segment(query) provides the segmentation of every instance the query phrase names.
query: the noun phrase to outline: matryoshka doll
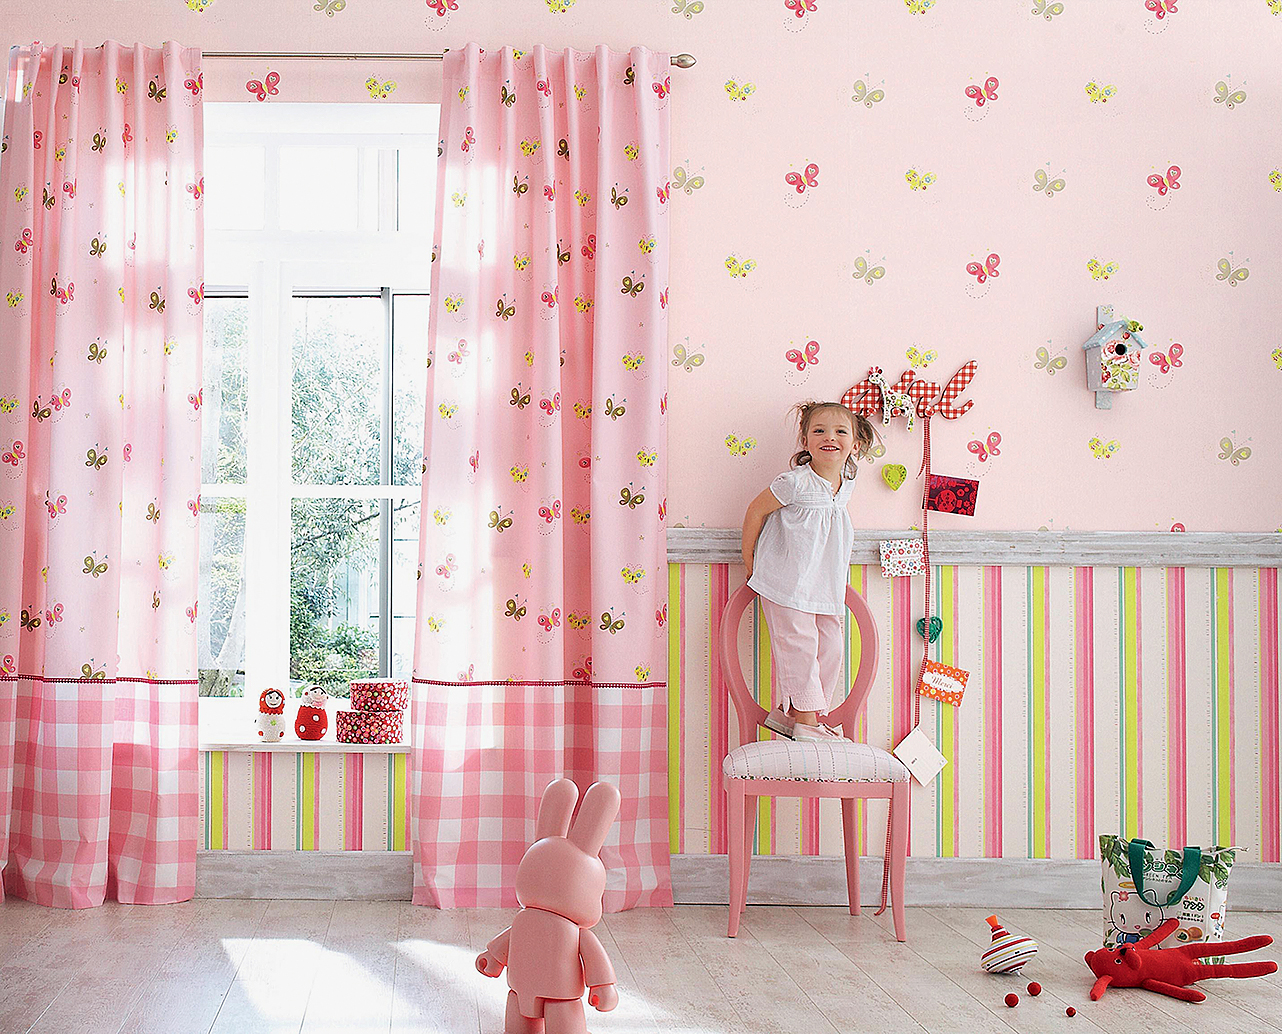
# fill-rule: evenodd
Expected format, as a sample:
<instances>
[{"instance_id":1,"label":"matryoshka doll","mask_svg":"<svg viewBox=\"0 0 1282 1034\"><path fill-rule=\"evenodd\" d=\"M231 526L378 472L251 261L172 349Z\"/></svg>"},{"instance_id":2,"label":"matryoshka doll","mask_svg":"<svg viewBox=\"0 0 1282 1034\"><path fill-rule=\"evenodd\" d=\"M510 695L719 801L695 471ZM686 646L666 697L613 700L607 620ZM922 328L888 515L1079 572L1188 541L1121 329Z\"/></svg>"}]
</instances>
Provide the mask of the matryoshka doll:
<instances>
[{"instance_id":1,"label":"matryoshka doll","mask_svg":"<svg viewBox=\"0 0 1282 1034\"><path fill-rule=\"evenodd\" d=\"M282 692L274 688L268 688L260 694L259 711L256 721L258 736L266 742L280 741L285 735L286 727L283 717L285 698Z\"/></svg>"},{"instance_id":2,"label":"matryoshka doll","mask_svg":"<svg viewBox=\"0 0 1282 1034\"><path fill-rule=\"evenodd\" d=\"M321 686L314 685L307 688L302 695L302 702L298 709L295 724L295 732L301 740L321 740L328 730L328 716L325 707L327 695Z\"/></svg>"}]
</instances>

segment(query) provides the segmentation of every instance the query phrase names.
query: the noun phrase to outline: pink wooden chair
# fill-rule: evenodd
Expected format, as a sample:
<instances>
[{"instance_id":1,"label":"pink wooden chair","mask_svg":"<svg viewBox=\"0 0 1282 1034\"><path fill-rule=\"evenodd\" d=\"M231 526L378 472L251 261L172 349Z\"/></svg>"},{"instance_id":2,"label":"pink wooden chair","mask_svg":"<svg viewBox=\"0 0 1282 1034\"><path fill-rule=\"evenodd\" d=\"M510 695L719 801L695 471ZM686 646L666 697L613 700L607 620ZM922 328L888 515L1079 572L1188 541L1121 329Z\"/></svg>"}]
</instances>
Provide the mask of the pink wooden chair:
<instances>
[{"instance_id":1,"label":"pink wooden chair","mask_svg":"<svg viewBox=\"0 0 1282 1034\"><path fill-rule=\"evenodd\" d=\"M840 725L848 740L757 740L757 730L768 714L749 691L740 662L738 644L739 622L756 595L746 584L732 595L722 616L719 632L720 663L739 721L739 745L729 752L722 766L728 800L730 899L728 937L736 936L746 899L758 796L789 796L805 798L839 798L841 802L850 914L860 914L858 859L855 837L855 799L860 798L889 798L891 839L890 887L896 939L906 941L903 893L908 833L909 773L900 761L885 750L852 741L857 717L871 690L877 665L878 637L872 614L864 598L848 586L845 601L858 627L861 645L859 666L847 699L826 715L825 722L834 728Z\"/></svg>"}]
</instances>

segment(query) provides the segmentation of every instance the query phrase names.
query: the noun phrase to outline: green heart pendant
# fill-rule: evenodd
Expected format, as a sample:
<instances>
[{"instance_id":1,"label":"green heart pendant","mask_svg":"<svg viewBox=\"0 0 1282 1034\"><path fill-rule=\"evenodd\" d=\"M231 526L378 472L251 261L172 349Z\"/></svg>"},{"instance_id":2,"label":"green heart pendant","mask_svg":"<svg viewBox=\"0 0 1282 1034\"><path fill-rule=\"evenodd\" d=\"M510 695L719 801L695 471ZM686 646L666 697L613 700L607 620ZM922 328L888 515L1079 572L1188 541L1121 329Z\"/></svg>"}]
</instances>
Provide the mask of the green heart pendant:
<instances>
[{"instance_id":1,"label":"green heart pendant","mask_svg":"<svg viewBox=\"0 0 1282 1034\"><path fill-rule=\"evenodd\" d=\"M929 636L927 636L926 627L926 618L921 618L917 620L916 627L918 632L931 643L935 642L939 637L942 630L942 619L937 616L930 617Z\"/></svg>"}]
</instances>

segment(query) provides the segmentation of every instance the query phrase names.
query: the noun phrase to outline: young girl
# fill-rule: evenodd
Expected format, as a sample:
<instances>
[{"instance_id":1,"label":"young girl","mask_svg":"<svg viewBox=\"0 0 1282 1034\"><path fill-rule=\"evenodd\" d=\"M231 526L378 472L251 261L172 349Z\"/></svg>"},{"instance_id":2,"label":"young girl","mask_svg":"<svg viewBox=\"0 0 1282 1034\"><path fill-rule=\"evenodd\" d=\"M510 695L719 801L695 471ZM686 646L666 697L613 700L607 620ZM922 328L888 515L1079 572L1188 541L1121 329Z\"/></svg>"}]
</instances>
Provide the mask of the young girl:
<instances>
[{"instance_id":1,"label":"young girl","mask_svg":"<svg viewBox=\"0 0 1282 1034\"><path fill-rule=\"evenodd\" d=\"M842 673L845 595L854 531L847 509L857 471L856 460L871 447L875 434L870 423L838 403L808 402L798 404L800 450L792 458L790 470L779 475L747 508L742 531L742 552L751 588L758 593L767 623L781 702L766 716L765 727L790 738L835 738L839 734L818 722L818 714L826 710Z\"/></svg>"}]
</instances>

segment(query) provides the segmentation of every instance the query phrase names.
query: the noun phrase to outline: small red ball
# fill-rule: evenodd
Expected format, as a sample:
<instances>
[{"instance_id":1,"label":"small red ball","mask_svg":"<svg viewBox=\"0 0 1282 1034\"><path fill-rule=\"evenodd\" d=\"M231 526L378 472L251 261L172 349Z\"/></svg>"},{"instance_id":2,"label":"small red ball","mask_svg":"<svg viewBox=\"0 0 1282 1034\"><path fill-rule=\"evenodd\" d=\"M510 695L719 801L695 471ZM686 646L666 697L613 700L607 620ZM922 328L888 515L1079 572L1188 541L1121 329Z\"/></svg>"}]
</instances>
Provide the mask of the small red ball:
<instances>
[{"instance_id":1,"label":"small red ball","mask_svg":"<svg viewBox=\"0 0 1282 1034\"><path fill-rule=\"evenodd\" d=\"M1036 982L1030 982L1027 987L1027 992L1034 997L1040 995L1042 988L1040 984Z\"/></svg>"},{"instance_id":2,"label":"small red ball","mask_svg":"<svg viewBox=\"0 0 1282 1034\"><path fill-rule=\"evenodd\" d=\"M1066 1007L1066 1016L1072 1017L1076 1015L1076 1010L1073 1006Z\"/></svg>"},{"instance_id":3,"label":"small red ball","mask_svg":"<svg viewBox=\"0 0 1282 1034\"><path fill-rule=\"evenodd\" d=\"M1017 1006L1019 1001L1018 995L1014 993L1008 993L1005 997L1005 1003L1008 1007L1013 1008Z\"/></svg>"}]
</instances>

